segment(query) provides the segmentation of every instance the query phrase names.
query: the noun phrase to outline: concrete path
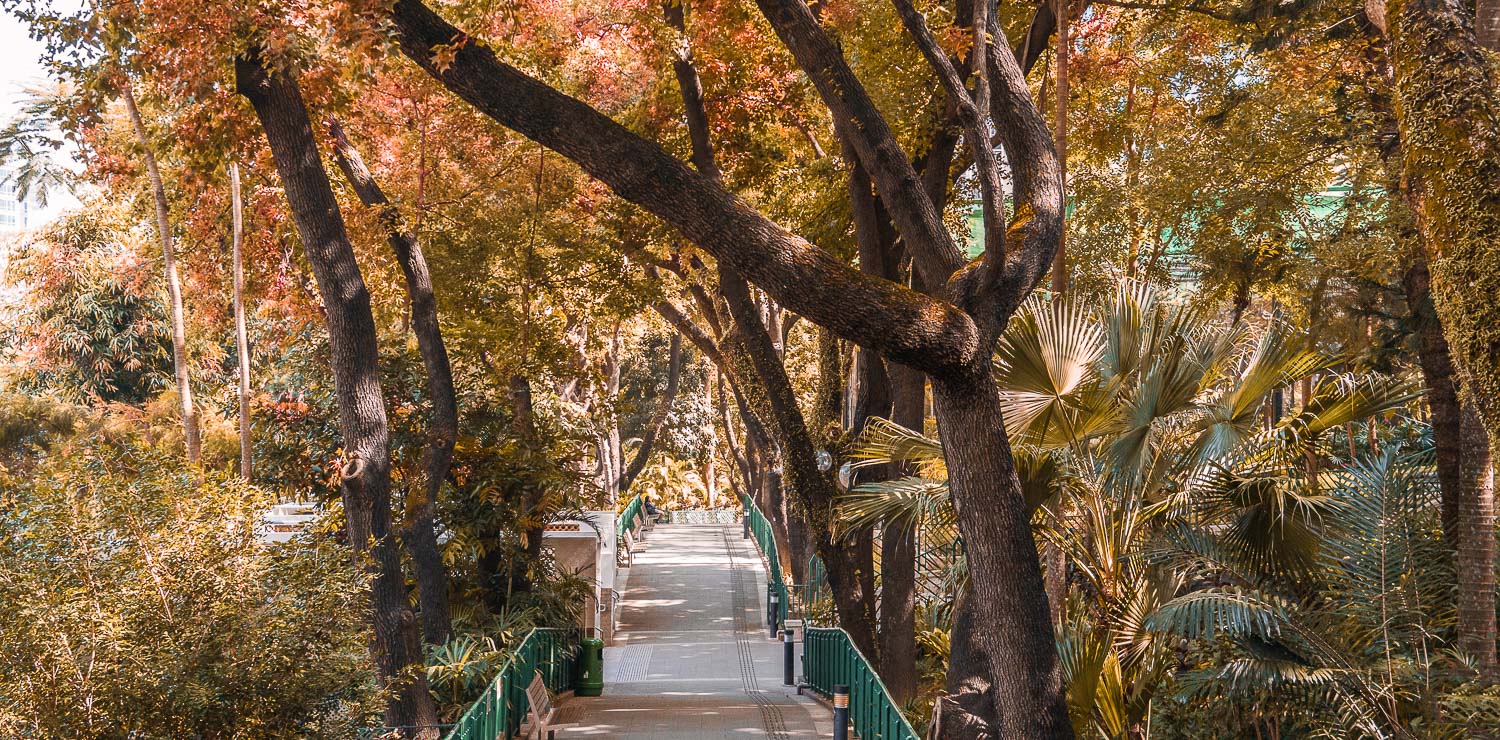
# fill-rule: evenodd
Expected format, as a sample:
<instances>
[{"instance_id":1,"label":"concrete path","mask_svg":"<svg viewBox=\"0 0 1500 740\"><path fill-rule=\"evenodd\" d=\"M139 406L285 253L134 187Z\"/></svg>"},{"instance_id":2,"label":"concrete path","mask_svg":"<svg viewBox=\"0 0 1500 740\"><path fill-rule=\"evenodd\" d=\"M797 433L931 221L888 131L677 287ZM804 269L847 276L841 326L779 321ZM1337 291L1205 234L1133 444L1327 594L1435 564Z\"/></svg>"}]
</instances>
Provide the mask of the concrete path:
<instances>
[{"instance_id":1,"label":"concrete path","mask_svg":"<svg viewBox=\"0 0 1500 740\"><path fill-rule=\"evenodd\" d=\"M811 738L832 736L831 718L826 707L782 684L782 645L769 638L764 622L765 573L751 541L742 539L740 526L660 525L650 532L629 573L615 644L605 650L604 693L598 698L575 697L566 703L567 720L582 723L564 732L564 737L605 737L626 740L704 740L714 738Z\"/></svg>"}]
</instances>

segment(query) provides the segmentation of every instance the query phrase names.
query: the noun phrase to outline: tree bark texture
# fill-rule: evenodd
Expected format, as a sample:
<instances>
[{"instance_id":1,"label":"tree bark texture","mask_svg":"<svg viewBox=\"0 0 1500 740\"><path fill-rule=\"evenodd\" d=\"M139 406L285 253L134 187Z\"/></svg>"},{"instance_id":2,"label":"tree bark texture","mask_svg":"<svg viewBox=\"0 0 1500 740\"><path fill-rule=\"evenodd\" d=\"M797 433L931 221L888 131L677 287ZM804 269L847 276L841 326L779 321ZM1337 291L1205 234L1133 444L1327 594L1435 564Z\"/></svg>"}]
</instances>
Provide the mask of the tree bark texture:
<instances>
[{"instance_id":1,"label":"tree bark texture","mask_svg":"<svg viewBox=\"0 0 1500 740\"><path fill-rule=\"evenodd\" d=\"M1485 677L1496 679L1493 498L1492 486L1476 482L1492 476L1478 467L1483 458L1487 464L1500 439L1500 188L1500 97L1492 67L1478 44L1468 11L1458 0L1389 0L1382 20L1388 25L1398 126L1407 177L1421 183L1422 195L1417 199L1419 223L1434 251L1429 260L1432 296L1449 346L1464 400L1472 405L1488 435L1488 454L1483 454L1471 421L1463 431L1463 478L1474 493L1459 504L1460 643L1472 649ZM1484 572L1464 573L1466 562ZM1466 588L1483 588L1487 582L1487 591L1464 593ZM1489 518L1490 525L1481 529L1474 523Z\"/></svg>"},{"instance_id":2,"label":"tree bark texture","mask_svg":"<svg viewBox=\"0 0 1500 740\"><path fill-rule=\"evenodd\" d=\"M442 335L431 276L417 237L406 225L400 211L388 198L337 120L330 117L328 124L337 163L364 207L377 211L389 244L403 272L410 305L411 324L423 362L431 410L423 459L424 479L413 484L408 506L409 523L402 535L411 557L419 591L419 604L425 642L443 644L452 630L447 578L437 540L436 503L449 470L458 433L458 412L451 366Z\"/></svg>"},{"instance_id":3,"label":"tree bark texture","mask_svg":"<svg viewBox=\"0 0 1500 740\"><path fill-rule=\"evenodd\" d=\"M915 611L916 585L916 532L914 523L905 523L886 526L882 535L880 623L882 675L888 689L897 702L908 702L915 696L917 685ZM926 413L925 377L921 373L891 362L887 367L891 387L892 403L891 421L918 432L923 429Z\"/></svg>"},{"instance_id":4,"label":"tree bark texture","mask_svg":"<svg viewBox=\"0 0 1500 740\"><path fill-rule=\"evenodd\" d=\"M296 82L284 72L265 70L258 54L252 51L236 60L237 89L251 102L264 129L301 240L324 303L341 434L347 460L342 487L348 537L353 549L367 560L373 576L371 590L373 633L372 650L382 683L391 691L385 711L385 722L390 726L437 725L437 716L425 676L416 620L407 604L399 554L390 532L390 466L387 417L383 404L376 332L369 296L318 150L312 125ZM435 729L418 735L436 735Z\"/></svg>"},{"instance_id":5,"label":"tree bark texture","mask_svg":"<svg viewBox=\"0 0 1500 740\"><path fill-rule=\"evenodd\" d=\"M988 663L994 694L997 727L1001 737L1072 737L1072 731L1064 705L1059 700L1063 687L1037 549L1029 527L1029 515L1004 428L997 385L987 367L977 370L971 379L932 378L934 407L949 469L949 483L971 573L973 593L969 616Z\"/></svg>"},{"instance_id":6,"label":"tree bark texture","mask_svg":"<svg viewBox=\"0 0 1500 740\"><path fill-rule=\"evenodd\" d=\"M1461 476L1463 496L1457 508L1457 524L1459 536L1457 562L1458 582L1457 597L1458 647L1475 659L1482 680L1486 682L1500 681L1500 668L1496 659L1497 624L1496 619L1496 573L1495 569L1496 543L1495 533L1496 519L1493 461L1491 455L1490 438L1472 406L1465 404L1461 426L1462 457Z\"/></svg>"},{"instance_id":7,"label":"tree bark texture","mask_svg":"<svg viewBox=\"0 0 1500 740\"><path fill-rule=\"evenodd\" d=\"M130 81L127 77L121 84L121 94L139 144L154 199L157 232L164 259L164 271L168 294L171 323L174 377L185 436L185 444L188 460L196 465L201 455L201 440L199 423L191 389L186 346L184 305L181 293L181 282L177 265L167 197L151 141L135 99Z\"/></svg>"},{"instance_id":8,"label":"tree bark texture","mask_svg":"<svg viewBox=\"0 0 1500 740\"><path fill-rule=\"evenodd\" d=\"M1444 536L1450 547L1455 547L1459 539L1458 510L1462 495L1461 462L1462 451L1460 434L1463 412L1454 377L1454 368L1441 324L1432 303L1425 245L1418 244L1411 250L1407 268L1402 275L1407 304L1413 316L1418 343L1417 358L1427 392L1425 398L1429 411L1441 500L1441 518Z\"/></svg>"}]
</instances>

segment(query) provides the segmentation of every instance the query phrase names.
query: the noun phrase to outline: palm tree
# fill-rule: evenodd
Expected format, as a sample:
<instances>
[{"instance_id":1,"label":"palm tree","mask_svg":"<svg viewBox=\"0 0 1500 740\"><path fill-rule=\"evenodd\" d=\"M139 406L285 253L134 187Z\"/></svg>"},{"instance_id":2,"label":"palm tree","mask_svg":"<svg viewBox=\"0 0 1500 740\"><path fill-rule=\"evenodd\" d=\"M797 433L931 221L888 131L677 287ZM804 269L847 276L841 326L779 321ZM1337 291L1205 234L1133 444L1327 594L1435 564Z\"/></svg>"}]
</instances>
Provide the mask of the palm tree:
<instances>
[{"instance_id":1,"label":"palm tree","mask_svg":"<svg viewBox=\"0 0 1500 740\"><path fill-rule=\"evenodd\" d=\"M1098 311L1078 298L1050 303L1033 299L1010 324L997 350L1008 431L1014 441L1029 505L1069 514L1060 521L1048 514L1034 517L1036 532L1066 553L1072 586L1059 642L1075 727L1081 735L1124 737L1142 734L1156 696L1175 682L1184 697L1228 696L1235 691L1292 692L1305 707L1321 706L1314 699L1336 696L1346 711L1323 722L1383 734L1404 732L1402 715L1388 700L1349 642L1327 636L1348 630L1310 617L1303 604L1325 585L1331 557L1323 542L1358 527L1345 520L1361 510L1343 501L1354 481L1349 470L1323 466L1325 435L1342 424L1400 407L1417 395L1410 383L1382 376L1344 376L1323 372L1301 406L1265 425L1262 411L1276 393L1335 365L1335 358L1301 347L1287 328L1273 325L1254 337L1244 325L1216 322L1208 313L1164 301L1151 287L1127 283ZM946 493L939 441L883 422L867 433L855 455L864 465L904 460L918 464L918 476L858 487L840 500L840 517L851 526L907 518L926 528L947 529L954 518ZM1210 658L1198 672L1178 672L1184 638Z\"/></svg>"}]
</instances>

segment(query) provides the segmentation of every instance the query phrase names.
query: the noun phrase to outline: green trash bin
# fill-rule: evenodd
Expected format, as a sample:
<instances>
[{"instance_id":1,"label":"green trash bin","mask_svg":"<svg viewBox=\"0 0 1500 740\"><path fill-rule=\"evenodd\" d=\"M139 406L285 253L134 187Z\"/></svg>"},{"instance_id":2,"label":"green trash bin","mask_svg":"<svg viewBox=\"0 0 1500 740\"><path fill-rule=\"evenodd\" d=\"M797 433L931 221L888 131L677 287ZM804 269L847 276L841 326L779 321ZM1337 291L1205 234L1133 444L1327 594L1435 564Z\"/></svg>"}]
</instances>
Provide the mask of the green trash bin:
<instances>
[{"instance_id":1,"label":"green trash bin","mask_svg":"<svg viewBox=\"0 0 1500 740\"><path fill-rule=\"evenodd\" d=\"M597 638L588 638L581 641L579 661L580 676L575 689L575 695L591 697L602 695L603 687L603 652L604 644L602 640Z\"/></svg>"}]
</instances>

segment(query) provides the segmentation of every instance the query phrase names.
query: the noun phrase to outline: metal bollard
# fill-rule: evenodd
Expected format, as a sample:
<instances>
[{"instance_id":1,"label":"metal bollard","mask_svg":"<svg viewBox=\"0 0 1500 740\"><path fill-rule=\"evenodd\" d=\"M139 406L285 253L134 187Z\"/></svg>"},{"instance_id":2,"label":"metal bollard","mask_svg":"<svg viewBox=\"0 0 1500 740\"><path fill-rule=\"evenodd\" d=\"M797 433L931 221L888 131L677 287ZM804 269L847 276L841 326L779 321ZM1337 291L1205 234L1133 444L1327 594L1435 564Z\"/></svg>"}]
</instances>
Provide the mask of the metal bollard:
<instances>
[{"instance_id":1,"label":"metal bollard","mask_svg":"<svg viewBox=\"0 0 1500 740\"><path fill-rule=\"evenodd\" d=\"M771 637L775 637L779 626L780 608L779 595L773 592L769 596L767 612L767 622Z\"/></svg>"},{"instance_id":2,"label":"metal bollard","mask_svg":"<svg viewBox=\"0 0 1500 740\"><path fill-rule=\"evenodd\" d=\"M792 686L796 685L795 674L795 630L787 629L782 632L784 649L784 665L783 686Z\"/></svg>"},{"instance_id":3,"label":"metal bollard","mask_svg":"<svg viewBox=\"0 0 1500 740\"><path fill-rule=\"evenodd\" d=\"M749 539L751 534L749 518L748 514L742 517L743 533L742 539Z\"/></svg>"},{"instance_id":4,"label":"metal bollard","mask_svg":"<svg viewBox=\"0 0 1500 740\"><path fill-rule=\"evenodd\" d=\"M849 740L849 687L845 685L834 685L833 690L833 707L834 740Z\"/></svg>"}]
</instances>

